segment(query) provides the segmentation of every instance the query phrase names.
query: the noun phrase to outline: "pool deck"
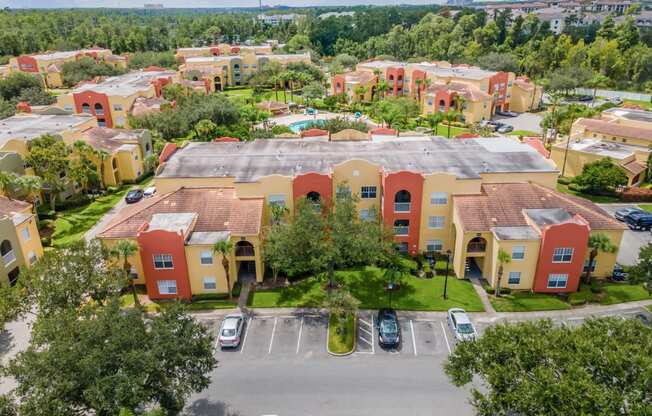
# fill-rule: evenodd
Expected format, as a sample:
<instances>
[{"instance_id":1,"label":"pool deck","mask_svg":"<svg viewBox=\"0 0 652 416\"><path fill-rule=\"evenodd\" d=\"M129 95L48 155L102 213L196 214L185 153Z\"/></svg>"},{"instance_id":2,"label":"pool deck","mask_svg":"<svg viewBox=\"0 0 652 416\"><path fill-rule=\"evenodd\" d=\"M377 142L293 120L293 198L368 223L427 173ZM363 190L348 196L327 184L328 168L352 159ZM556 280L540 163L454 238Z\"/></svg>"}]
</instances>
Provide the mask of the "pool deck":
<instances>
[{"instance_id":1,"label":"pool deck","mask_svg":"<svg viewBox=\"0 0 652 416\"><path fill-rule=\"evenodd\" d=\"M297 114L293 114L270 118L268 123L272 125L289 125L296 122L311 120L325 120L339 117L343 117L349 120L354 120L354 117L350 114L345 114L319 111L319 113L315 115ZM372 128L380 126L364 115L357 120L364 122ZM262 123L256 127L263 127Z\"/></svg>"}]
</instances>

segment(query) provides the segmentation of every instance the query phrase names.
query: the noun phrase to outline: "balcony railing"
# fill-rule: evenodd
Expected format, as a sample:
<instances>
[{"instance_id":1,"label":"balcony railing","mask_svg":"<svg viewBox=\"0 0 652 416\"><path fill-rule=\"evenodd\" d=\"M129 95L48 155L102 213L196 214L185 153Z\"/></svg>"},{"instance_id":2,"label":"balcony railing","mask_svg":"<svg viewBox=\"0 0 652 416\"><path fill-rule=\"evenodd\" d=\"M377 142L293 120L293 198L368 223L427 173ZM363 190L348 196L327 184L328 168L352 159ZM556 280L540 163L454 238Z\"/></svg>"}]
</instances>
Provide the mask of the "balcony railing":
<instances>
[{"instance_id":1,"label":"balcony railing","mask_svg":"<svg viewBox=\"0 0 652 416\"><path fill-rule=\"evenodd\" d=\"M481 243L473 242L468 244L467 248L467 252L472 253L480 253L485 252L486 248L486 243Z\"/></svg>"},{"instance_id":2,"label":"balcony railing","mask_svg":"<svg viewBox=\"0 0 652 416\"><path fill-rule=\"evenodd\" d=\"M239 257L251 257L255 255L255 252L253 247L247 246L237 246L235 250L235 255Z\"/></svg>"},{"instance_id":3,"label":"balcony railing","mask_svg":"<svg viewBox=\"0 0 652 416\"><path fill-rule=\"evenodd\" d=\"M411 204L410 202L395 202L394 205L394 211L397 212L410 212Z\"/></svg>"},{"instance_id":4,"label":"balcony railing","mask_svg":"<svg viewBox=\"0 0 652 416\"><path fill-rule=\"evenodd\" d=\"M13 249L2 256L3 261L5 266L9 266L12 262L16 260L16 257L15 252Z\"/></svg>"},{"instance_id":5,"label":"balcony railing","mask_svg":"<svg viewBox=\"0 0 652 416\"><path fill-rule=\"evenodd\" d=\"M403 236L408 235L409 231L409 226L395 226L394 229L394 235L401 236Z\"/></svg>"}]
</instances>

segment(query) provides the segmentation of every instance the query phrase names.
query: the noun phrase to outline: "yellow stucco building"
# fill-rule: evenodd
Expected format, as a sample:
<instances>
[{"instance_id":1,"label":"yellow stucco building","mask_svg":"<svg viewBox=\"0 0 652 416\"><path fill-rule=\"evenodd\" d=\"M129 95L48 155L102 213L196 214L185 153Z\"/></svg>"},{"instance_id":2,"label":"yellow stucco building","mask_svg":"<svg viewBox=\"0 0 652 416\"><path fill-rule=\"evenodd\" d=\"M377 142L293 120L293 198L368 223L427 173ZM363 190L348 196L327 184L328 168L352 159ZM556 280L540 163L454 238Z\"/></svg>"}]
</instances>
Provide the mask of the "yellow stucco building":
<instances>
[{"instance_id":1,"label":"yellow stucco building","mask_svg":"<svg viewBox=\"0 0 652 416\"><path fill-rule=\"evenodd\" d=\"M28 267L44 254L37 226L37 222L33 213L32 205L22 201L12 200L0 195L0 285L7 284L14 285L19 277L21 267Z\"/></svg>"}]
</instances>

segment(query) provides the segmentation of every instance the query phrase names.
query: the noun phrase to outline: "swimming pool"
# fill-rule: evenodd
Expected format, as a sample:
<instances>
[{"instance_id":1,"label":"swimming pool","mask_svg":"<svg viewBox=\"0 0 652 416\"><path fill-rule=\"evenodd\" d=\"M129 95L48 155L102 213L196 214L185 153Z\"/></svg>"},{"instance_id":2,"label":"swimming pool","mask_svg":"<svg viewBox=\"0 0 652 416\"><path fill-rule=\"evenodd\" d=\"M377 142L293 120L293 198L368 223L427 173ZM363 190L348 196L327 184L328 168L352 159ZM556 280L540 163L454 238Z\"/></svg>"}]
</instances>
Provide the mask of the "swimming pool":
<instances>
[{"instance_id":1,"label":"swimming pool","mask_svg":"<svg viewBox=\"0 0 652 416\"><path fill-rule=\"evenodd\" d=\"M320 126L324 125L324 119L306 119L308 120L303 120L291 123L288 126L294 133L299 134L303 130L310 128L315 125Z\"/></svg>"}]
</instances>

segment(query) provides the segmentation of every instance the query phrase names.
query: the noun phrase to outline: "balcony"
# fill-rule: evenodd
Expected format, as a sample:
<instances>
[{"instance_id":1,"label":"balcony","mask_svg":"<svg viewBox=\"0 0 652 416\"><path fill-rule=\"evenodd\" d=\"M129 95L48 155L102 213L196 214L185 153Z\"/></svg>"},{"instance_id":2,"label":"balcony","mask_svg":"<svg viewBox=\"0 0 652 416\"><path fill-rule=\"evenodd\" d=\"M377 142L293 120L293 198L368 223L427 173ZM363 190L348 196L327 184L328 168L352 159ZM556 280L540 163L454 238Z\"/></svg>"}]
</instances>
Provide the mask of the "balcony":
<instances>
[{"instance_id":1,"label":"balcony","mask_svg":"<svg viewBox=\"0 0 652 416\"><path fill-rule=\"evenodd\" d=\"M409 202L395 202L394 205L394 212L410 212L411 207L411 203Z\"/></svg>"},{"instance_id":2,"label":"balcony","mask_svg":"<svg viewBox=\"0 0 652 416\"><path fill-rule=\"evenodd\" d=\"M467 252L470 253L484 253L486 249L486 243L480 242L470 242L467 247Z\"/></svg>"},{"instance_id":3,"label":"balcony","mask_svg":"<svg viewBox=\"0 0 652 416\"><path fill-rule=\"evenodd\" d=\"M14 250L11 250L2 256L2 257L5 267L9 266L10 264L16 260L16 255Z\"/></svg>"},{"instance_id":4,"label":"balcony","mask_svg":"<svg viewBox=\"0 0 652 416\"><path fill-rule=\"evenodd\" d=\"M250 246L243 245L241 246L236 246L235 251L235 253L236 257L252 257L256 254L255 253L254 247Z\"/></svg>"},{"instance_id":5,"label":"balcony","mask_svg":"<svg viewBox=\"0 0 652 416\"><path fill-rule=\"evenodd\" d=\"M394 235L399 236L407 236L409 232L409 226L394 226Z\"/></svg>"}]
</instances>

